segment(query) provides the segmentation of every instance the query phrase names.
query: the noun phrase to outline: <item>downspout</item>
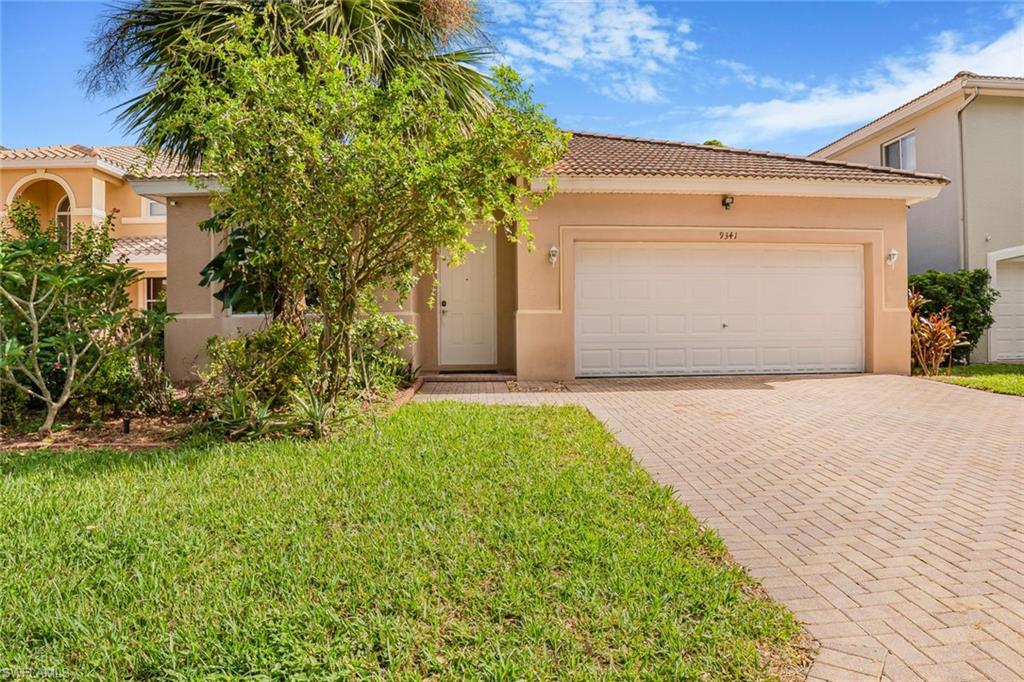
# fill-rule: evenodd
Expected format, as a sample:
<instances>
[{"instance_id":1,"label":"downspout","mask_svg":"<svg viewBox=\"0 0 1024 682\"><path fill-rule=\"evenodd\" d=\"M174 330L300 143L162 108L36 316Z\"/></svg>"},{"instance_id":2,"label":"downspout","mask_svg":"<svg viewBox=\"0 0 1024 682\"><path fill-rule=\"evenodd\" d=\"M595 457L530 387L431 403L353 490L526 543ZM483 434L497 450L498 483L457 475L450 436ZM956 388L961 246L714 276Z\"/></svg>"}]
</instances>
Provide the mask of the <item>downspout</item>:
<instances>
[{"instance_id":1,"label":"downspout","mask_svg":"<svg viewBox=\"0 0 1024 682\"><path fill-rule=\"evenodd\" d=\"M960 242L960 266L963 270L968 267L967 256L968 245L967 224L966 191L966 176L964 166L964 141L962 112L972 103L979 93L979 88L975 86L972 93L957 109L958 149L959 193L958 200L959 204Z\"/></svg>"}]
</instances>

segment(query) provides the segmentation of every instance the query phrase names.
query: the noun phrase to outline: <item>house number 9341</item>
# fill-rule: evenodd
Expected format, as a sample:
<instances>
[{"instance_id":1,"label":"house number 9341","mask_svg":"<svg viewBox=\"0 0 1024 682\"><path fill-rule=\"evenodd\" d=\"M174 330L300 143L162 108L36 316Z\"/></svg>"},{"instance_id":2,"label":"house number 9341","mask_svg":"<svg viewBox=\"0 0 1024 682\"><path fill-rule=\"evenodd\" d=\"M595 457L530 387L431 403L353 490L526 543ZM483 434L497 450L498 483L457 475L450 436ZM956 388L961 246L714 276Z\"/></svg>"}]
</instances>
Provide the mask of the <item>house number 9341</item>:
<instances>
[{"instance_id":1,"label":"house number 9341","mask_svg":"<svg viewBox=\"0 0 1024 682\"><path fill-rule=\"evenodd\" d=\"M719 240L738 240L738 232L734 231L719 231Z\"/></svg>"}]
</instances>

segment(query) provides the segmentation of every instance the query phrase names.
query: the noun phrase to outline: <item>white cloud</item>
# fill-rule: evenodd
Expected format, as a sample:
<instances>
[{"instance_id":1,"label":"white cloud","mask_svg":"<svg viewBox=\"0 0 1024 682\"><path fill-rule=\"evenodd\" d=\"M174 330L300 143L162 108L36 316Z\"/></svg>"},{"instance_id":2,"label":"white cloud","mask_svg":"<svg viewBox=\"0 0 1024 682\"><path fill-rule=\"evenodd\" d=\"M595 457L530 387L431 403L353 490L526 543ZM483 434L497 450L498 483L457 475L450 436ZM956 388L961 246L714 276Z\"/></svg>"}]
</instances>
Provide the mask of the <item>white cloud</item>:
<instances>
[{"instance_id":1,"label":"white cloud","mask_svg":"<svg viewBox=\"0 0 1024 682\"><path fill-rule=\"evenodd\" d=\"M845 83L832 83L798 90L787 98L777 98L765 101L749 101L736 105L709 107L701 110L691 129L685 132L695 139L695 133L713 130L716 135L736 145L761 144L787 135L809 131L859 125L876 117L948 80L959 71L967 70L986 75L1024 75L1024 22L1019 22L1010 30L988 43L966 43L954 32L944 32L935 37L930 50L915 57L891 57L883 59L873 70ZM769 82L742 68L735 68L736 78L765 87Z\"/></svg>"},{"instance_id":2,"label":"white cloud","mask_svg":"<svg viewBox=\"0 0 1024 682\"><path fill-rule=\"evenodd\" d=\"M663 72L684 52L699 50L698 42L678 37L691 32L689 21L673 22L660 15L653 5L640 4L637 0L578 0L556 3L543 0L517 3L514 11L503 5L491 14L503 30L499 47L505 59L528 77L540 79L553 72L565 73L590 83L594 89L610 97L632 101L651 102L663 100L654 75Z\"/></svg>"},{"instance_id":3,"label":"white cloud","mask_svg":"<svg viewBox=\"0 0 1024 682\"><path fill-rule=\"evenodd\" d=\"M688 19L683 19L678 22L677 27L677 31L683 34L687 34L691 33L692 29L692 22Z\"/></svg>"},{"instance_id":4,"label":"white cloud","mask_svg":"<svg viewBox=\"0 0 1024 682\"><path fill-rule=\"evenodd\" d=\"M778 91L789 94L803 91L807 89L806 84L800 81L786 81L775 77L758 74L751 67L744 63L732 60L721 59L714 62L719 66L724 67L730 74L733 79L748 86Z\"/></svg>"}]
</instances>

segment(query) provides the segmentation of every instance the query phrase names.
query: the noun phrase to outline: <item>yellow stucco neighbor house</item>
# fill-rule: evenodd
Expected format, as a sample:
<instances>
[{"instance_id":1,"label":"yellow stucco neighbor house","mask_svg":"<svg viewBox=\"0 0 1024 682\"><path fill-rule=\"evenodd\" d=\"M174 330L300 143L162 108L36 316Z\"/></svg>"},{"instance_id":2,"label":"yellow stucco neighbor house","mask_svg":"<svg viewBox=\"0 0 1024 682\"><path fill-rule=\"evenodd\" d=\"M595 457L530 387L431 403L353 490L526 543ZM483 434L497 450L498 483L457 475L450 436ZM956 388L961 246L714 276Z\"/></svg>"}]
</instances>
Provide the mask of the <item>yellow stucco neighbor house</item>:
<instances>
[{"instance_id":1,"label":"yellow stucco neighbor house","mask_svg":"<svg viewBox=\"0 0 1024 682\"><path fill-rule=\"evenodd\" d=\"M971 356L976 361L1024 360L1024 77L984 76L962 71L946 82L813 153L814 157L879 165L941 174L951 179L951 186L935 200L911 207L908 216L908 260L911 274L933 269L947 271L962 268L988 268L993 286L1002 294L993 309L995 323Z\"/></svg>"},{"instance_id":2,"label":"yellow stucco neighbor house","mask_svg":"<svg viewBox=\"0 0 1024 682\"><path fill-rule=\"evenodd\" d=\"M505 370L524 380L565 380L573 377L848 372L909 373L909 316L906 304L907 207L936 197L948 182L943 176L869 165L655 140L580 133L573 135L567 154L548 171L558 179L558 193L530 216L534 250L481 231L471 236L483 248L456 269L438 261L436 305L429 305L433 273L427 274L397 314L416 326L419 336L410 359L425 372ZM196 227L210 215L209 196L178 174L159 171L129 178L137 195L162 198L167 203L168 309L178 315L166 331L167 370L176 381L191 377L209 336L242 334L264 323L262 315L238 315L222 308L211 289L199 286L198 272L220 248L220 240Z\"/></svg>"},{"instance_id":3,"label":"yellow stucco neighbor house","mask_svg":"<svg viewBox=\"0 0 1024 682\"><path fill-rule=\"evenodd\" d=\"M4 210L18 197L25 199L35 204L42 221L53 221L65 229L72 240L74 224L101 222L109 211L118 210L114 225L116 242L114 257L124 256L132 267L143 271L143 277L129 292L135 305L142 308L152 305L163 295L167 277L166 248L166 206L160 198L145 198L137 194L126 179L128 171L146 166L146 156L140 148L131 146L85 147L78 144L19 149L0 149L0 192Z\"/></svg>"}]
</instances>

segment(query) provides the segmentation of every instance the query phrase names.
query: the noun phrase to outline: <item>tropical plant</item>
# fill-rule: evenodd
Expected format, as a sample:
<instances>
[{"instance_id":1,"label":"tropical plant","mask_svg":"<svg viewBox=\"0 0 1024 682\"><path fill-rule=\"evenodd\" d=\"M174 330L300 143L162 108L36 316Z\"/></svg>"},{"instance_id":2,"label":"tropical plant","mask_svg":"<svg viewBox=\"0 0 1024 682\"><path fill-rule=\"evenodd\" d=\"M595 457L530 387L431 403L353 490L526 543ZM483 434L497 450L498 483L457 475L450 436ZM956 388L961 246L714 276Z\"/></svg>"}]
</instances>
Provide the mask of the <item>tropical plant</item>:
<instances>
[{"instance_id":1,"label":"tropical plant","mask_svg":"<svg viewBox=\"0 0 1024 682\"><path fill-rule=\"evenodd\" d=\"M419 92L431 101L439 91L449 106L481 113L485 110L486 74L476 68L492 53L478 23L474 0L261 0L127 0L113 6L100 28L93 49L94 60L82 77L89 93L120 93L139 83L143 93L122 104L118 120L129 130L138 134L141 142L195 163L203 154L203 138L194 129L161 127L160 121L180 111L187 82L167 75L168 70L190 79L175 68L190 36L199 36L213 44L240 37L238 19L246 15L265 33L267 50L274 55L293 55L298 69L316 65L317 59L308 54L304 34L322 32L338 38L333 47L367 65L370 75L381 83L388 83L396 74L414 68L420 75ZM202 61L192 63L209 82L220 82L227 70L216 54L207 54Z\"/></svg>"},{"instance_id":2,"label":"tropical plant","mask_svg":"<svg viewBox=\"0 0 1024 682\"><path fill-rule=\"evenodd\" d=\"M448 108L444 91L425 96L428 81L418 72L396 71L384 84L365 63L343 55L339 38L323 34L295 38L303 46L304 69L294 55L281 56L267 46L267 37L250 23L239 39L213 43L193 36L157 88L181 87L181 107L159 124L168 135L195 133L205 141L204 170L216 175L221 188L212 194L212 206L220 215L232 217L234 238L243 233L249 246L246 264L259 268L274 263L280 284L295 299L309 297L320 321L317 355L320 396L337 396L348 387L354 367L353 331L363 299L374 292L393 291L400 300L409 293L421 273L432 272L433 254L447 248L456 262L473 248L467 237L475 224L489 225L513 240L530 238L527 213L551 195L552 181L539 190L515 178L533 178L561 156L568 138L540 110L512 70L497 68L485 91L491 106L487 116L473 116ZM220 80L207 80L204 65L212 58L224 67Z\"/></svg>"},{"instance_id":3,"label":"tropical plant","mask_svg":"<svg viewBox=\"0 0 1024 682\"><path fill-rule=\"evenodd\" d=\"M297 390L314 369L315 340L302 336L295 327L281 322L275 322L266 327L236 338L210 337L206 343L207 365L200 373L203 382L201 391L208 400L215 401L238 387L243 387L250 392L255 400L276 407L284 405L292 391Z\"/></svg>"},{"instance_id":4,"label":"tropical plant","mask_svg":"<svg viewBox=\"0 0 1024 682\"><path fill-rule=\"evenodd\" d=\"M946 308L952 324L963 334L965 343L959 344L953 354L956 360L966 362L984 334L994 323L992 308L999 294L990 284L990 275L986 268L951 272L941 272L933 270L909 277L909 285L927 300L921 307L921 314L938 313Z\"/></svg>"},{"instance_id":5,"label":"tropical plant","mask_svg":"<svg viewBox=\"0 0 1024 682\"><path fill-rule=\"evenodd\" d=\"M929 302L923 295L911 288L908 292L908 305L911 315L911 342L912 356L915 363L926 375L932 376L938 373L947 359L951 362L954 349L968 344L965 334L957 331L950 318L948 306L936 312L926 313L922 310Z\"/></svg>"},{"instance_id":6,"label":"tropical plant","mask_svg":"<svg viewBox=\"0 0 1024 682\"><path fill-rule=\"evenodd\" d=\"M7 223L0 228L0 382L19 388L47 408L40 432L49 433L61 408L114 356L132 350L159 331L169 316L160 310L141 311L134 308L125 289L139 279L141 272L111 258L114 243L111 234L113 214L97 225L76 224L70 248L66 246L55 223L43 227L32 204L18 199L10 208Z\"/></svg>"},{"instance_id":7,"label":"tropical plant","mask_svg":"<svg viewBox=\"0 0 1024 682\"><path fill-rule=\"evenodd\" d=\"M400 354L417 339L414 327L391 314L381 311L374 301L365 301L358 320L354 323L352 332L355 368L352 377L354 388L364 394L388 393L411 383L414 373L411 363Z\"/></svg>"}]
</instances>

